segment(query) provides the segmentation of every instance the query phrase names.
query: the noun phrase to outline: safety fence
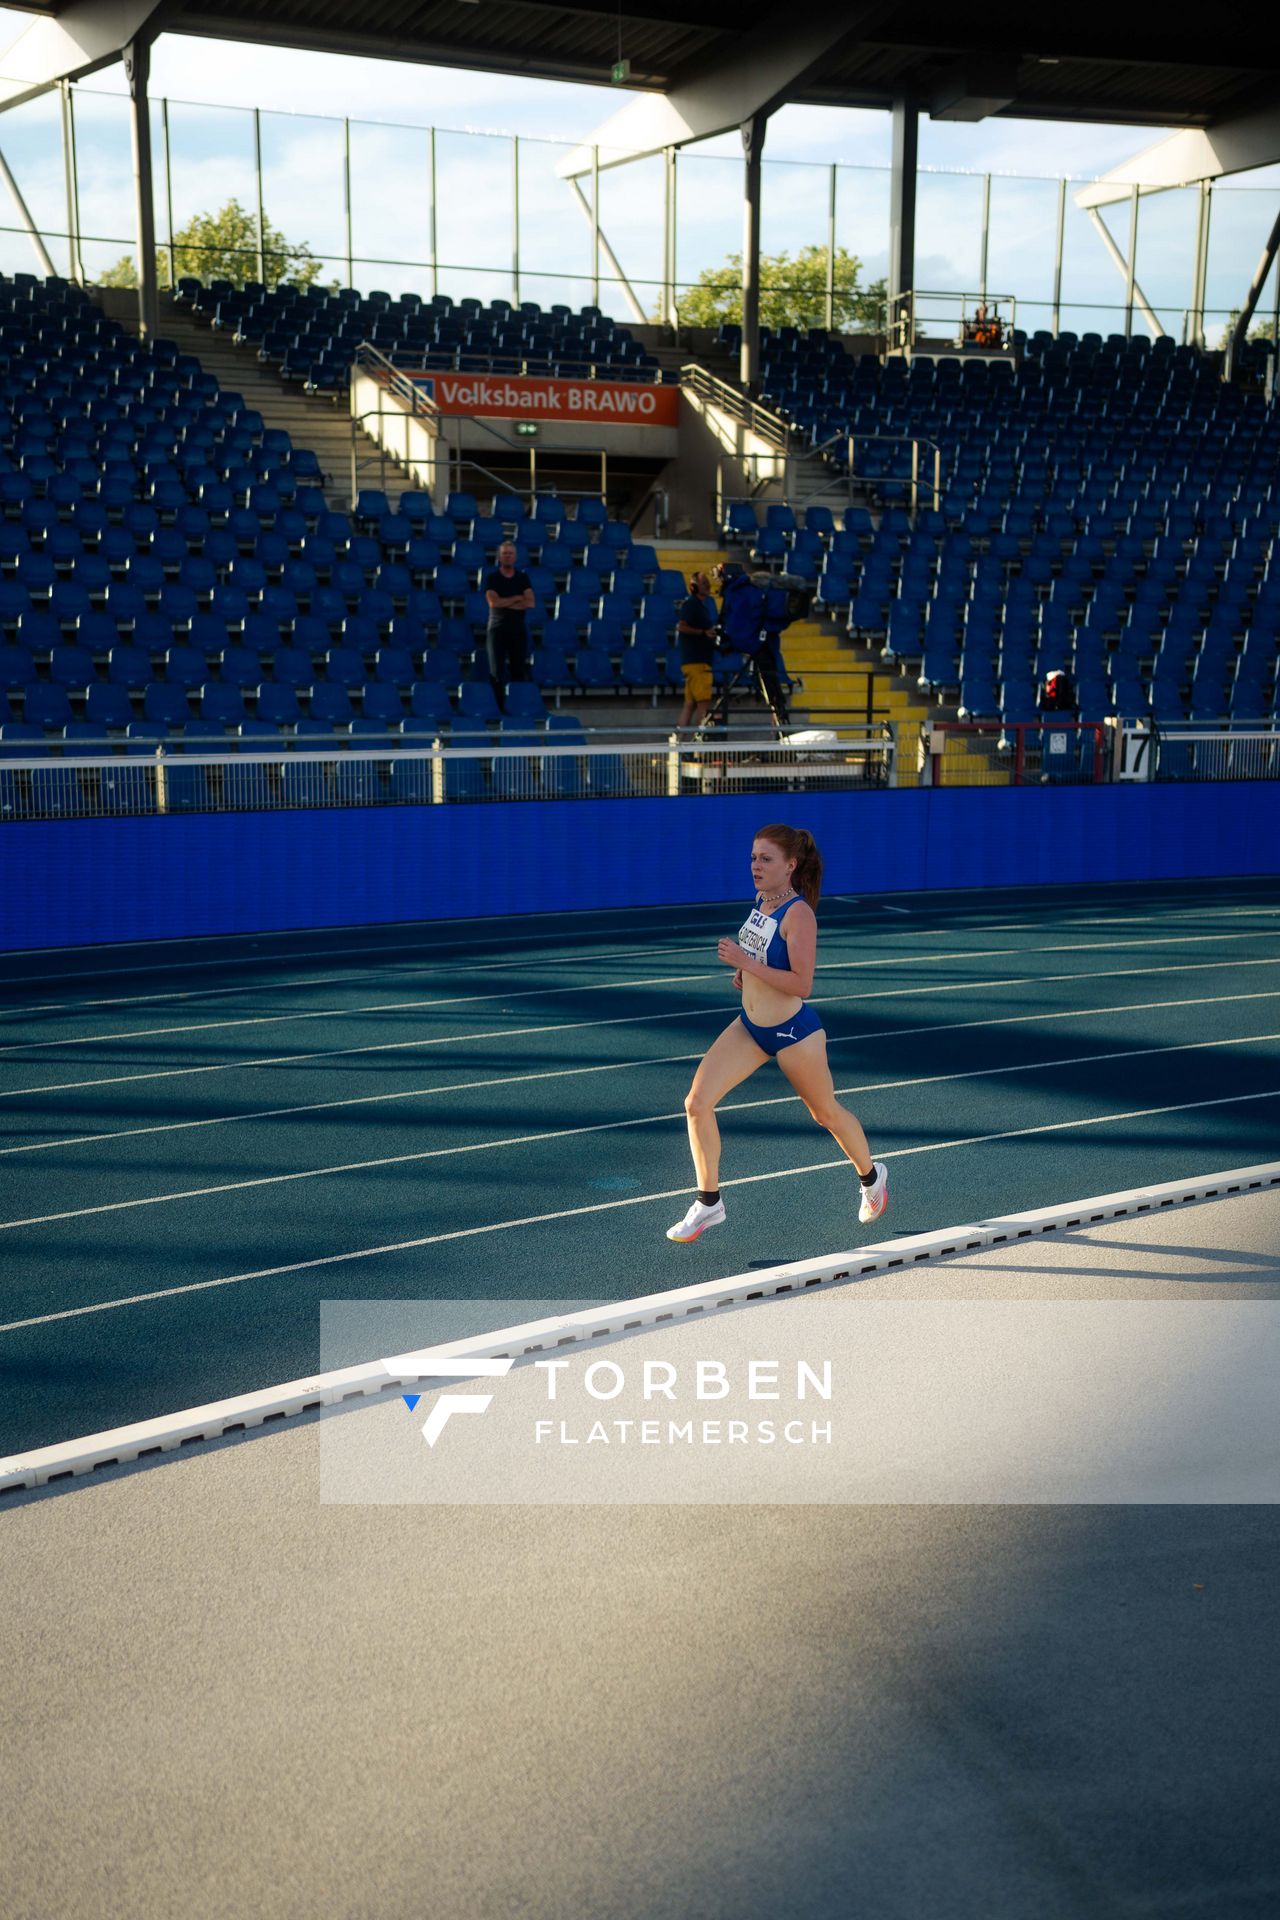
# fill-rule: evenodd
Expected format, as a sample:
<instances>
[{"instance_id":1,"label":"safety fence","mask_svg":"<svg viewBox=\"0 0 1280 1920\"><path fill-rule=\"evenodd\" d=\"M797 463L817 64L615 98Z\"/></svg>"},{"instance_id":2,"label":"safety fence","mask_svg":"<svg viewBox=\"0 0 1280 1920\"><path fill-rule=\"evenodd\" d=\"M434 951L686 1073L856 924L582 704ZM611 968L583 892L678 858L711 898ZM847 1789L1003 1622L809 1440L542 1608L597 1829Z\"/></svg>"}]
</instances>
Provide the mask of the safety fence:
<instances>
[{"instance_id":1,"label":"safety fence","mask_svg":"<svg viewBox=\"0 0 1280 1920\"><path fill-rule=\"evenodd\" d=\"M1190 727L1162 729L1153 739L1153 768L1150 777L1161 782L1243 780L1272 780L1280 778L1280 731L1260 726L1256 728L1234 728L1227 732Z\"/></svg>"},{"instance_id":2,"label":"safety fence","mask_svg":"<svg viewBox=\"0 0 1280 1920\"><path fill-rule=\"evenodd\" d=\"M1280 728L1157 730L1148 723L1048 721L1031 724L928 722L921 728L915 769L901 765L898 725L884 721L816 727L784 735L735 727L731 738L717 726L669 736L631 730L558 742L542 730L522 736L506 728L499 743L489 736L402 736L377 745L281 741L280 746L212 749L208 742L149 746L136 741L0 754L0 821L110 817L544 800L665 798L745 792L805 793L914 785L942 788L1280 780Z\"/></svg>"},{"instance_id":3,"label":"safety fence","mask_svg":"<svg viewBox=\"0 0 1280 1920\"><path fill-rule=\"evenodd\" d=\"M209 751L207 742L183 752L169 748L86 751L4 757L0 762L0 819L8 821L194 813L600 798L625 799L893 786L897 780L896 730L886 725L817 741L769 738L721 741L698 735L550 744L545 733L514 745L508 732L500 746L484 739L445 746L439 738L415 745L394 741L372 748L299 744L266 751Z\"/></svg>"},{"instance_id":4,"label":"safety fence","mask_svg":"<svg viewBox=\"0 0 1280 1920\"><path fill-rule=\"evenodd\" d=\"M1032 724L989 722L928 722L922 727L918 763L922 783L934 787L1208 781L1252 781L1280 779L1280 730L1271 726L1212 728L1110 718L1094 723L1047 717Z\"/></svg>"},{"instance_id":5,"label":"safety fence","mask_svg":"<svg viewBox=\"0 0 1280 1920\"><path fill-rule=\"evenodd\" d=\"M919 766L922 782L933 787L978 786L1018 786L1049 783L1087 785L1100 784L1112 778L1114 753L1111 733L1107 725L1066 722L1006 725L996 722L931 722L922 727Z\"/></svg>"},{"instance_id":6,"label":"safety fence","mask_svg":"<svg viewBox=\"0 0 1280 1920\"><path fill-rule=\"evenodd\" d=\"M632 155L627 148L153 97L155 226L165 285L186 274L274 284L278 279L570 305L595 304L622 320L714 324L737 311L731 258L742 246L742 159L693 147ZM916 249L945 290L915 294L926 330L964 325L999 287L1016 291L1018 328L1129 333L1134 327L1217 343L1245 286L1274 213L1274 187L1214 181L1091 207L1068 179L926 167L917 176ZM128 93L76 84L7 111L3 152L26 206L0 223L0 266L98 281L136 247ZM762 259L761 312L764 321L878 334L884 326L884 292L863 263L889 254L891 169L765 157L762 163L762 228L785 235L785 248ZM1259 318L1280 319L1280 277L1274 273ZM210 217L230 199L245 211L232 223ZM1000 298L1001 319L1012 326L1012 307ZM1193 312L1186 293L1202 287Z\"/></svg>"}]
</instances>

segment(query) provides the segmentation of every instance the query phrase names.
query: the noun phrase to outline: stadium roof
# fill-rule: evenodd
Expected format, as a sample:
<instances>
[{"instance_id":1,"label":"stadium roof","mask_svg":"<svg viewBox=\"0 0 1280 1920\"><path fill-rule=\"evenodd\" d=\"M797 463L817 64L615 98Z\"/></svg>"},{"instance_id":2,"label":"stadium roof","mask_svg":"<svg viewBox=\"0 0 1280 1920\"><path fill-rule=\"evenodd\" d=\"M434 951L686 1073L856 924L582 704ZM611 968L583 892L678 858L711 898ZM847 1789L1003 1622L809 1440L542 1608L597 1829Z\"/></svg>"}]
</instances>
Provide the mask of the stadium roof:
<instances>
[{"instance_id":1,"label":"stadium roof","mask_svg":"<svg viewBox=\"0 0 1280 1920\"><path fill-rule=\"evenodd\" d=\"M1222 0L1207 14L1153 8L1125 0L1107 6L1045 9L1040 17L1021 0L983 0L971 9L924 0L914 6L849 3L850 32L787 93L790 99L819 104L882 108L906 92L935 114L970 120L989 114L1197 128L1280 100L1280 45L1266 15L1235 0ZM666 91L704 76L745 32L768 30L774 14L783 41L796 14L754 0L582 0L570 7L533 0L290 0L173 0L154 15L152 29L571 81L606 81L619 52L630 61L629 88ZM50 19L80 10L77 0L25 0L25 12Z\"/></svg>"}]
</instances>

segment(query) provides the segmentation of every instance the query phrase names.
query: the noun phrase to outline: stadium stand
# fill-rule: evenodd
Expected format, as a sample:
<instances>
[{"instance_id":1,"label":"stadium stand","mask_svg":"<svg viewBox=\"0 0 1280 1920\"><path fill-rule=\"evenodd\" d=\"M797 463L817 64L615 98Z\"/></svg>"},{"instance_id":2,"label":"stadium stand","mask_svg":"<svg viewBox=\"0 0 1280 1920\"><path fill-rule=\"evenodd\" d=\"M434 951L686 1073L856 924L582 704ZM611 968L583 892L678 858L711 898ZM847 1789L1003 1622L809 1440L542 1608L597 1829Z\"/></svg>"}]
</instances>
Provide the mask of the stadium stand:
<instances>
[{"instance_id":1,"label":"stadium stand","mask_svg":"<svg viewBox=\"0 0 1280 1920\"><path fill-rule=\"evenodd\" d=\"M487 607L479 584L501 538L510 533L539 596L528 627L546 692L666 690L679 675L671 633L683 584L596 501L581 501L573 519L557 498L480 500L454 493L439 514L425 494L404 493L394 511L384 494L363 494L350 515L329 510L313 458L168 341L140 344L72 284L20 275L0 283L0 719L54 744L84 722L100 736L181 740L188 727L260 745L259 722L290 738L306 737L313 716L330 739L414 726L497 720L482 649ZM619 332L588 309L571 329L558 312L547 339L615 345ZM464 302L470 333L499 324L495 311ZM519 710L535 726L545 710L540 696ZM367 318L366 309L336 295L337 311Z\"/></svg>"},{"instance_id":2,"label":"stadium stand","mask_svg":"<svg viewBox=\"0 0 1280 1920\"><path fill-rule=\"evenodd\" d=\"M363 296L355 290L249 284L237 289L228 281L185 278L178 281L175 296L214 327L227 330L235 341L253 346L260 360L274 367L285 381L298 381L313 392L345 390L354 349L366 340L400 365L412 369L534 371L560 376L626 381L661 380L659 365L625 327L592 305L577 311L560 304L544 309L536 302L468 299L375 291Z\"/></svg>"},{"instance_id":3,"label":"stadium stand","mask_svg":"<svg viewBox=\"0 0 1280 1920\"><path fill-rule=\"evenodd\" d=\"M855 458L868 503L831 518L826 508L811 510L800 527L789 509L770 508L763 526L751 504L734 503L723 529L726 541L815 581L819 606L898 668L910 665L931 695L949 696L963 717L1030 721L1045 671L1056 667L1072 674L1082 720L1153 713L1158 720L1267 721L1275 715L1280 573L1272 548L1280 523L1280 413L1257 392L1222 384L1219 357L1161 339L1035 334L1006 359L851 357L832 335L785 329L764 334L761 359L767 399L817 448L827 442L834 471L847 474L847 435L868 436ZM942 500L910 517L909 438L932 440L942 451Z\"/></svg>"}]
</instances>

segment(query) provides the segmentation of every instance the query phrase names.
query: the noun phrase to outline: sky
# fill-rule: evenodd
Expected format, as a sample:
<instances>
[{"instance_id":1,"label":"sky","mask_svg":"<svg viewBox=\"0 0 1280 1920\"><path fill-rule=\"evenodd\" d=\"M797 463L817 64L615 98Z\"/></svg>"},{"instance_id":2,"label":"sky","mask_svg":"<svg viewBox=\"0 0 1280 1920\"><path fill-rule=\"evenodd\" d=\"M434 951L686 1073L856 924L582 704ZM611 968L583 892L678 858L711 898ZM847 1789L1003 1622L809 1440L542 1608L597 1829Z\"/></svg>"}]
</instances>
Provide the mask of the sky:
<instances>
[{"instance_id":1,"label":"sky","mask_svg":"<svg viewBox=\"0 0 1280 1920\"><path fill-rule=\"evenodd\" d=\"M271 105L277 111L330 115L556 139L581 139L636 94L604 84L598 87L267 47L250 50L233 43L169 34L160 36L153 51L151 88L154 95L233 106ZM921 122L920 157L924 166L1092 177L1158 137L1152 130L993 120L971 125L925 120ZM785 107L771 120L766 147L768 157L888 165L888 115L862 110ZM9 46L32 17L0 7L0 45ZM86 84L103 90L126 91L122 70L115 66L96 75ZM734 153L737 139L730 135L723 149Z\"/></svg>"},{"instance_id":2,"label":"sky","mask_svg":"<svg viewBox=\"0 0 1280 1920\"><path fill-rule=\"evenodd\" d=\"M635 94L619 89L163 35L153 48L151 97L169 99L174 226L235 196L251 208L256 197L250 107L262 108L265 202L271 222L322 256L326 277L347 278L342 116L351 118L355 285L381 287L587 303L593 296L589 224L553 168L560 147L583 141ZM1090 179L1154 143L1160 130L996 119L966 125L921 119L916 286L945 293L978 285L983 173L993 174L988 286L1028 304L1018 323L1049 324L1058 178ZM886 269L890 116L882 112L785 106L771 118L765 150L764 249L770 253L826 241L827 166L839 162L837 242L859 255L868 281ZM91 276L132 246L132 183L122 67L113 66L76 89L81 227ZM678 280L687 283L741 245L741 146L733 133L687 150L680 160ZM662 272L662 174L656 158L601 174L602 225L647 312L655 305ZM0 144L60 267L65 251L66 203L56 96L0 115ZM1143 202L1138 277L1169 331L1178 332L1189 297L1194 192L1180 191ZM1274 214L1274 192L1235 190L1215 196L1209 305L1237 305ZM1063 324L1112 330L1124 286L1095 231L1068 198ZM0 268L30 268L32 249L0 199ZM437 133L437 274L431 274L425 127ZM512 135L520 136L520 286L513 289ZM0 46L8 47L31 18L0 7ZM603 285L599 303L628 318L622 288ZM1126 212L1110 216L1118 240L1126 242ZM1251 189L1280 174L1248 176Z\"/></svg>"}]
</instances>

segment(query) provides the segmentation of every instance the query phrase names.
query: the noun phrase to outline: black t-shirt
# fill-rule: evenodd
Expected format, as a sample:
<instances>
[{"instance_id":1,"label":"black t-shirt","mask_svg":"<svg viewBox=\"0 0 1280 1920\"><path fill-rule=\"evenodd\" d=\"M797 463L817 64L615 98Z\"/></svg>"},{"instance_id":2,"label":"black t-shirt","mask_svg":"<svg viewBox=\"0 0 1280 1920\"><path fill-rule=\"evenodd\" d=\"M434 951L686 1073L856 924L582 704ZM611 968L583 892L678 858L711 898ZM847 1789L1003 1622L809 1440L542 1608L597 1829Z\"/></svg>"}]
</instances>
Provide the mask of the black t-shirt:
<instances>
[{"instance_id":1,"label":"black t-shirt","mask_svg":"<svg viewBox=\"0 0 1280 1920\"><path fill-rule=\"evenodd\" d=\"M697 633L679 632L682 665L714 665L714 644L710 635L717 624L717 615L713 600L692 594L684 602L679 611L678 620L681 625L702 629Z\"/></svg>"},{"instance_id":2,"label":"black t-shirt","mask_svg":"<svg viewBox=\"0 0 1280 1920\"><path fill-rule=\"evenodd\" d=\"M524 609L490 607L487 624L490 632L515 639L524 639L526 630L526 613ZM500 569L495 569L488 574L485 581L485 591L494 593L503 599L518 597L531 589L531 581L526 573L517 568L510 576L504 575Z\"/></svg>"}]
</instances>

